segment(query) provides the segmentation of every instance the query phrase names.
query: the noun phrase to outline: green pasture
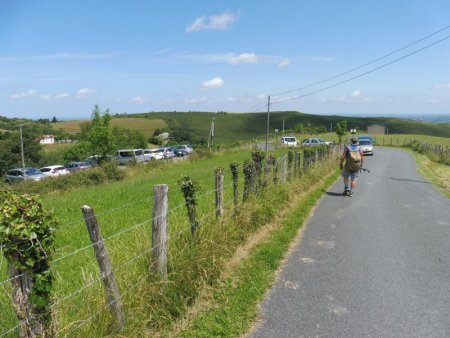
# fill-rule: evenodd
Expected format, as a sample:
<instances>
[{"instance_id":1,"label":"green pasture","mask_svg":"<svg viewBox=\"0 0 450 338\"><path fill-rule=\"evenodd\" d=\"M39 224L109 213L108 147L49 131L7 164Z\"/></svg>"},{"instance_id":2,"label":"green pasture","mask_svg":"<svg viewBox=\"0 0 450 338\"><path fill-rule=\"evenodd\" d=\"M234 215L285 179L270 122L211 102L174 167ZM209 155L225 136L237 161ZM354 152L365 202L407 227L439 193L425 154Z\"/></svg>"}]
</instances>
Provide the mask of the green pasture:
<instances>
[{"instance_id":1,"label":"green pasture","mask_svg":"<svg viewBox=\"0 0 450 338\"><path fill-rule=\"evenodd\" d=\"M43 204L53 210L60 224L56 240L56 247L52 267L55 277L53 308L57 314L59 335L78 336L97 336L106 334L110 322L109 313L105 308L104 291L98 277L98 269L81 211L82 205L88 205L94 209L122 292L126 309L144 323L153 316L155 323L149 323L149 328L157 331L160 326L168 325L191 305L203 283L213 282L226 258L251 229L239 228L214 229L215 221L214 169L222 166L225 170L225 201L228 214L232 211L232 190L229 166L233 161L241 164L250 157L250 151L224 152L200 161L187 161L159 166L138 166L129 169L126 180L109 184L55 192L42 196ZM149 273L152 223L153 187L157 184L169 184L169 267L172 280L177 281L176 285L163 285ZM199 185L197 211L201 226L200 232L209 242L198 248L193 243L183 197L177 184L183 176L190 176ZM280 190L276 193L267 195L265 200L271 206L257 205L258 213L241 224L262 224L268 216L273 217L277 207L287 198L286 191ZM2 315L0 319L0 332L4 332L18 324L9 299L10 284L1 285L0 304ZM175 299L170 300L161 296L161 287L172 288ZM6 264L2 259L0 268L1 274L0 281L6 279ZM160 304L161 310L148 309L149 304ZM127 325L133 327L143 323L134 323L130 317ZM242 165L240 169L240 190L242 199ZM146 294L150 299L144 300L135 294ZM136 307L151 314L135 312Z\"/></svg>"}]
</instances>

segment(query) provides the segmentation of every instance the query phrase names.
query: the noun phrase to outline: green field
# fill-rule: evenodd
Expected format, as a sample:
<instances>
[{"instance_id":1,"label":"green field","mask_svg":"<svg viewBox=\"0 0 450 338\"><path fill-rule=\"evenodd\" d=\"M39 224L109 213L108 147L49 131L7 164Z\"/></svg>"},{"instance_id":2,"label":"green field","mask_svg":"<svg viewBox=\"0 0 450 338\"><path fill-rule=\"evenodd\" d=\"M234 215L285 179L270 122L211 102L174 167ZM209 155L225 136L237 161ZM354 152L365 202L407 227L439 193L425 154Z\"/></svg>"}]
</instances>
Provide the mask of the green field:
<instances>
[{"instance_id":1,"label":"green field","mask_svg":"<svg viewBox=\"0 0 450 338\"><path fill-rule=\"evenodd\" d=\"M173 311L183 313L196 297L204 282L214 281L226 259L247 235L276 215L289 193L288 186L278 188L263 198L267 204L257 204L242 214L243 220L236 223L237 228L228 224L225 229L215 222L214 170L218 167L225 167L225 200L228 212L232 211L232 191L229 165L233 162L242 163L251 156L249 151L221 153L206 159L169 164L158 167L146 166L132 168L126 180L105 185L80 188L43 195L43 205L53 209L61 225L57 235L53 271L56 278L54 290L56 311L61 335L78 336L102 336L108 331L109 313L105 308L102 285L98 278L98 269L85 227L80 208L84 205L89 205L95 210L113 264L116 269L116 277L123 292L127 311L143 323L136 323L130 318L130 329L140 327L153 316L158 325L166 326L177 316ZM154 184L169 184L169 224L171 237L169 255L171 278L175 284L167 286L177 299L168 299L164 296L160 301L161 286L155 278L148 275L151 240L151 220ZM183 198L178 186L180 178L187 175L197 182L199 187L197 208L202 234L206 240L201 246L193 248ZM2 310L0 321L0 333L16 325L16 319L8 297L10 285L0 286L6 292L0 293L0 306ZM129 294L125 292L144 281L147 289ZM0 281L6 279L6 264L2 261ZM83 322L98 312L97 320ZM158 304L163 307L158 310L147 308ZM239 173L241 197L243 176ZM138 297L140 293L147 296L148 300ZM98 320L104 324L98 326Z\"/></svg>"}]
</instances>

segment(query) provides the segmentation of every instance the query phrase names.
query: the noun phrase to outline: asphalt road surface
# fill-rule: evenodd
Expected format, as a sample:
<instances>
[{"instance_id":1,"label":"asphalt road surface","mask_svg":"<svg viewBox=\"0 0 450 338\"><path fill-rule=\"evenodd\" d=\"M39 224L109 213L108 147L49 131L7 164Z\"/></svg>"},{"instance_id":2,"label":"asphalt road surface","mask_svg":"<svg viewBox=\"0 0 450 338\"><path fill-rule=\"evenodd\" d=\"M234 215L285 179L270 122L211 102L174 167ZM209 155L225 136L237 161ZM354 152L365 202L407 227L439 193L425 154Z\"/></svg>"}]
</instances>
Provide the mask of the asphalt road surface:
<instances>
[{"instance_id":1,"label":"asphalt road surface","mask_svg":"<svg viewBox=\"0 0 450 338\"><path fill-rule=\"evenodd\" d=\"M341 179L329 188L307 223L302 238L296 246L272 289L262 304L262 319L250 336L259 337L450 337L450 200L442 195L416 171L414 158L409 154L397 149L376 147L374 157L365 157L365 166L371 173L361 173L354 197L342 197L343 185Z\"/></svg>"}]
</instances>

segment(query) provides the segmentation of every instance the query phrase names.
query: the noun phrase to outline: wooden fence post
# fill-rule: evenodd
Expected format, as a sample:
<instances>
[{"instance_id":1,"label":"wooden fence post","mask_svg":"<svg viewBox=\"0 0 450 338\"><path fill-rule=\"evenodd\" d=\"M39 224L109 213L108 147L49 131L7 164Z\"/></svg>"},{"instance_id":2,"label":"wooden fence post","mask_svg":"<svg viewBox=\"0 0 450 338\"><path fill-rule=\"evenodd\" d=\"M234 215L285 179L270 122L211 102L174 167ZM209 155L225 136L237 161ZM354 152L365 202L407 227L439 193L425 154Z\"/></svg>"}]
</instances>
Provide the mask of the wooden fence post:
<instances>
[{"instance_id":1,"label":"wooden fence post","mask_svg":"<svg viewBox=\"0 0 450 338\"><path fill-rule=\"evenodd\" d=\"M91 241L95 252L96 258L100 268L101 278L104 285L107 298L107 303L111 311L116 323L116 328L119 329L123 327L125 320L118 285L114 276L112 266L97 222L95 214L93 209L86 205L81 208L82 209L82 210L89 235Z\"/></svg>"},{"instance_id":2,"label":"wooden fence post","mask_svg":"<svg viewBox=\"0 0 450 338\"><path fill-rule=\"evenodd\" d=\"M273 182L275 186L278 182L278 159L275 158L274 160L273 167Z\"/></svg>"},{"instance_id":3,"label":"wooden fence post","mask_svg":"<svg viewBox=\"0 0 450 338\"><path fill-rule=\"evenodd\" d=\"M224 210L223 204L224 198L224 172L223 168L217 168L215 173L215 177L216 203L216 219L217 219L223 216Z\"/></svg>"},{"instance_id":4,"label":"wooden fence post","mask_svg":"<svg viewBox=\"0 0 450 338\"><path fill-rule=\"evenodd\" d=\"M168 228L168 185L164 184L154 185L154 194L152 232L152 267L154 272L158 273L163 280L167 280L167 250Z\"/></svg>"},{"instance_id":5,"label":"wooden fence post","mask_svg":"<svg viewBox=\"0 0 450 338\"><path fill-rule=\"evenodd\" d=\"M294 172L293 174L294 178L299 177L297 176L298 170L298 154L296 151L294 154Z\"/></svg>"},{"instance_id":6,"label":"wooden fence post","mask_svg":"<svg viewBox=\"0 0 450 338\"><path fill-rule=\"evenodd\" d=\"M286 174L287 161L287 156L285 155L283 155L281 163L281 182L283 183L287 182L286 181L287 172Z\"/></svg>"}]
</instances>

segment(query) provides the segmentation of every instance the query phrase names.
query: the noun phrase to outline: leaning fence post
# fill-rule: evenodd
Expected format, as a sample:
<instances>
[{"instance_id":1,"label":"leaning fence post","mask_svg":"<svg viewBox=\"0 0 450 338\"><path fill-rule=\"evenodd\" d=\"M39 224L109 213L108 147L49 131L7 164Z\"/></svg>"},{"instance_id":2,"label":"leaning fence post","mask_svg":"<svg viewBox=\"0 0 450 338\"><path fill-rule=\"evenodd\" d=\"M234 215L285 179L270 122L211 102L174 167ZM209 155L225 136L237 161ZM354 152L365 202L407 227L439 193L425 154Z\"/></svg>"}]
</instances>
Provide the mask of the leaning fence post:
<instances>
[{"instance_id":1,"label":"leaning fence post","mask_svg":"<svg viewBox=\"0 0 450 338\"><path fill-rule=\"evenodd\" d=\"M217 219L223 216L224 210L223 204L224 198L224 169L222 168L216 168L215 173L215 177L216 207L216 219Z\"/></svg>"},{"instance_id":2,"label":"leaning fence post","mask_svg":"<svg viewBox=\"0 0 450 338\"><path fill-rule=\"evenodd\" d=\"M154 194L152 232L152 267L154 272L158 273L163 280L167 280L167 250L168 228L168 185L164 184L154 185Z\"/></svg>"},{"instance_id":3,"label":"leaning fence post","mask_svg":"<svg viewBox=\"0 0 450 338\"><path fill-rule=\"evenodd\" d=\"M114 276L112 267L96 218L95 214L93 209L86 205L81 208L82 209L82 210L89 235L91 241L95 252L96 258L100 268L101 275L101 279L104 285L107 298L107 303L116 322L117 328L122 328L124 324L125 320L121 302L121 298L117 282Z\"/></svg>"}]
</instances>

